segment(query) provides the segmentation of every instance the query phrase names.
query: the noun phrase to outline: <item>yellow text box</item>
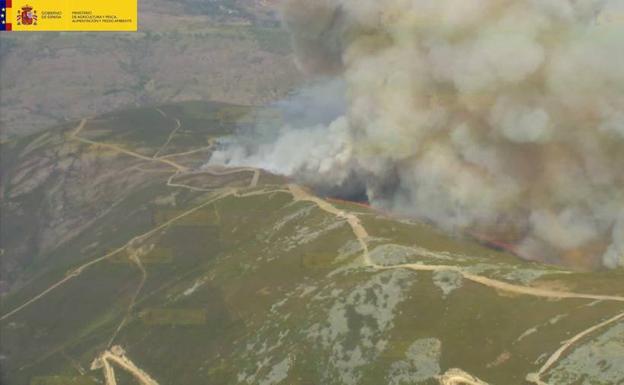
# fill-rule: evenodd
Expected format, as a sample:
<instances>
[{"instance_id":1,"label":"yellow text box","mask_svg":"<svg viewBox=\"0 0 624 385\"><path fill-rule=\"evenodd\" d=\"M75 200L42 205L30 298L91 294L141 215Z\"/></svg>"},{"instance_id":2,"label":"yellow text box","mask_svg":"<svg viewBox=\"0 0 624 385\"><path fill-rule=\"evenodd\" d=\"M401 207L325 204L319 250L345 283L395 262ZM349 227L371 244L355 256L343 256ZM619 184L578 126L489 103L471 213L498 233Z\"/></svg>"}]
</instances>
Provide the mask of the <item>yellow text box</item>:
<instances>
[{"instance_id":1,"label":"yellow text box","mask_svg":"<svg viewBox=\"0 0 624 385\"><path fill-rule=\"evenodd\" d=\"M11 8L7 8L7 22L12 23L12 30L21 32L32 31L137 31L138 20L137 0L12 0Z\"/></svg>"}]
</instances>

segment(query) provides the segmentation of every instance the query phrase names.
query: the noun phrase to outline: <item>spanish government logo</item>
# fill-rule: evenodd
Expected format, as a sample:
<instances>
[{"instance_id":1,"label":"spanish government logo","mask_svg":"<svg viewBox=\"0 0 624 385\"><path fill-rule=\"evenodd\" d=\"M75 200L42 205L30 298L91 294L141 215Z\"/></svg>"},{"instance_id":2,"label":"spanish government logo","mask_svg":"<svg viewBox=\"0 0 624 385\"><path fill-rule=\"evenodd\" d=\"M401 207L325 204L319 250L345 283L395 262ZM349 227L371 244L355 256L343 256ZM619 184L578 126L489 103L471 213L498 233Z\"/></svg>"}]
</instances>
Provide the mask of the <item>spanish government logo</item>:
<instances>
[{"instance_id":1,"label":"spanish government logo","mask_svg":"<svg viewBox=\"0 0 624 385\"><path fill-rule=\"evenodd\" d=\"M37 25L37 14L33 7L29 5L25 5L20 8L22 9L18 11L19 13L17 16L17 25Z\"/></svg>"},{"instance_id":2,"label":"spanish government logo","mask_svg":"<svg viewBox=\"0 0 624 385\"><path fill-rule=\"evenodd\" d=\"M137 31L138 9L138 0L0 0L0 31L34 32L41 31Z\"/></svg>"},{"instance_id":3,"label":"spanish government logo","mask_svg":"<svg viewBox=\"0 0 624 385\"><path fill-rule=\"evenodd\" d=\"M0 31L11 31L12 29L11 23L9 22L8 13L8 9L11 8L11 0L0 0Z\"/></svg>"}]
</instances>

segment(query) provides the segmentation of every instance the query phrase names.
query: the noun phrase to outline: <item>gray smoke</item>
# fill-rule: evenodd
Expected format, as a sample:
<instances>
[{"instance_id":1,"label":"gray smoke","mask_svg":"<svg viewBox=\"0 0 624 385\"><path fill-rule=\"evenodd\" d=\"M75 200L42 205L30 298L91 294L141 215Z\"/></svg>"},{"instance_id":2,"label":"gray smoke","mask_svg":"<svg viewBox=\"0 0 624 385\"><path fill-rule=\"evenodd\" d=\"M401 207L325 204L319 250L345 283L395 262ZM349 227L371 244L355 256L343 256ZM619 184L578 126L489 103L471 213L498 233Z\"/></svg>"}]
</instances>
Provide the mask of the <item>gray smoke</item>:
<instances>
[{"instance_id":1,"label":"gray smoke","mask_svg":"<svg viewBox=\"0 0 624 385\"><path fill-rule=\"evenodd\" d=\"M283 7L284 23L292 34L299 67L308 75L335 78L312 90L292 102L317 114L317 120L262 131L262 135L240 136L229 142L211 159L212 163L251 165L288 175L327 191L355 191L364 188L373 205L428 220L450 231L465 231L516 245L521 256L582 267L624 267L624 2L618 0L306 0L288 0Z\"/></svg>"}]
</instances>

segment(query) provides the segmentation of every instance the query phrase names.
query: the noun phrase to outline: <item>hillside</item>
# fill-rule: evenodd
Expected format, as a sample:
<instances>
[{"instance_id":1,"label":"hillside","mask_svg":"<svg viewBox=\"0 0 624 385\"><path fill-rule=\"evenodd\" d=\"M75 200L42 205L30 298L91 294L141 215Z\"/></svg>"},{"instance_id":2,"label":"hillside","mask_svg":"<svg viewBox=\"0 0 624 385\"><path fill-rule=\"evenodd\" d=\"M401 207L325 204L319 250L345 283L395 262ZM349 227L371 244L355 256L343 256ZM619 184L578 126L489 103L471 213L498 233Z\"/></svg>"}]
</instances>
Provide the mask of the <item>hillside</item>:
<instances>
[{"instance_id":1,"label":"hillside","mask_svg":"<svg viewBox=\"0 0 624 385\"><path fill-rule=\"evenodd\" d=\"M291 53L288 34L282 30L273 6L267 1L222 0L209 2L190 0L178 1L148 0L140 2L139 32L129 33L57 33L1 34L0 39L0 88L0 140L37 132L53 125L75 120L87 115L106 113L123 108L193 100L216 100L240 104L264 104L279 99L301 83L301 76L296 69Z\"/></svg>"},{"instance_id":2,"label":"hillside","mask_svg":"<svg viewBox=\"0 0 624 385\"><path fill-rule=\"evenodd\" d=\"M610 385L624 382L624 271L583 273L522 261L507 253L494 250L468 238L451 237L426 224L394 218L355 203L321 199L312 192L281 177L253 169L201 168L212 152L215 139L258 121L278 124L281 117L271 110L216 103L193 102L121 111L72 122L41 133L2 144L2 220L1 233L3 292L0 314L2 383L14 385L159 384L305 384L503 384L557 384Z\"/></svg>"}]
</instances>

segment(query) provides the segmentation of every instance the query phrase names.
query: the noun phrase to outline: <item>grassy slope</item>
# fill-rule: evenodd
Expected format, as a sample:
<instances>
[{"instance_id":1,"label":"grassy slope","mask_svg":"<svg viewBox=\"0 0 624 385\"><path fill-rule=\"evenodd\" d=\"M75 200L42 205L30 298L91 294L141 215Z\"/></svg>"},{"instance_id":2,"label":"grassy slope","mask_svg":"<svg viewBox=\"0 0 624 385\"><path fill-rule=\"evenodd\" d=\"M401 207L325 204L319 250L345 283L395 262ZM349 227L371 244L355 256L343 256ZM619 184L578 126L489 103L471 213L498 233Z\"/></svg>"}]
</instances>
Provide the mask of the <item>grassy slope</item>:
<instances>
[{"instance_id":1,"label":"grassy slope","mask_svg":"<svg viewBox=\"0 0 624 385\"><path fill-rule=\"evenodd\" d=\"M498 291L470 281L452 272L416 272L403 269L376 270L362 266L360 248L348 224L308 202L295 202L276 177L263 174L255 190L264 194L214 200L216 191L196 191L164 185L173 170L156 162L142 161L101 148L72 142L70 126L3 146L2 246L5 260L12 262L14 276L23 277L2 300L2 315L28 300L78 266L116 249L132 238L192 209L199 209L93 266L1 323L3 384L91 384L102 380L102 372L88 370L92 360L111 343L123 346L132 360L161 384L435 384L434 376L456 366L493 384L523 384L525 375L536 370L566 339L622 311L622 303L573 299L551 300ZM394 220L360 206L336 203L340 208L357 213L371 237L368 244L373 259L380 264L420 263L461 267L473 273L521 285L536 285L589 293L616 294L624 292L623 272L570 273L537 264L528 264L468 240L451 238L426 225ZM110 114L87 124L81 136L121 146L151 157L166 140L175 117L183 124L165 153L182 152L208 143L212 137L227 134L240 121L252 123L246 108L216 104L191 103L161 107L167 118L149 108ZM554 383L611 384L624 380L621 322L599 331L565 355L548 374ZM249 172L225 177L202 175L184 181L195 186L246 185ZM48 169L29 192L15 176L34 173ZM79 232L52 230L50 223L63 228L63 220L85 224ZM176 160L198 167L207 154ZM133 383L132 378L117 368L119 384ZM67 157L75 160L67 169L45 166L61 164ZM63 241L51 244L41 240L60 235ZM145 272L129 257L137 252ZM20 245L32 241L37 246L24 252ZM64 187L55 187L62 176Z\"/></svg>"}]
</instances>

